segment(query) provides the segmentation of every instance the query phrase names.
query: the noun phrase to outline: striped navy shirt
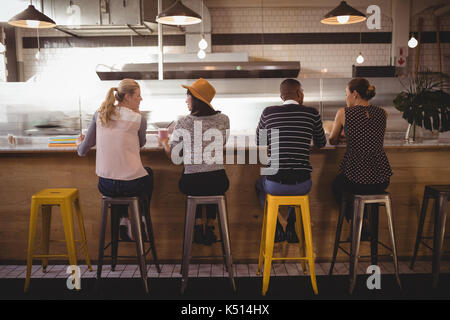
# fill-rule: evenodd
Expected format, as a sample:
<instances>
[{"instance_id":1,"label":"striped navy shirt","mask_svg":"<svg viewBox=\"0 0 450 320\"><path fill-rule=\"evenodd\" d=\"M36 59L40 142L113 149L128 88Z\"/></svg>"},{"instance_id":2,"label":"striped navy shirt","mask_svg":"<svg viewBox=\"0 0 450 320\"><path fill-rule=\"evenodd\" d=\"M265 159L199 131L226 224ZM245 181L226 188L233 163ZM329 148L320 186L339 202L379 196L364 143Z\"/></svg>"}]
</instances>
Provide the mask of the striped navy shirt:
<instances>
[{"instance_id":1,"label":"striped navy shirt","mask_svg":"<svg viewBox=\"0 0 450 320\"><path fill-rule=\"evenodd\" d=\"M278 163L279 171L274 175L267 176L267 179L286 184L294 184L309 180L312 167L309 161L311 140L313 141L315 147L320 148L326 145L326 139L319 113L315 108L303 106L292 100L286 100L282 106L273 106L265 108L261 116L256 133L257 145L268 145L269 167ZM264 132L260 129L266 129L267 135L266 144L263 136Z\"/></svg>"}]
</instances>

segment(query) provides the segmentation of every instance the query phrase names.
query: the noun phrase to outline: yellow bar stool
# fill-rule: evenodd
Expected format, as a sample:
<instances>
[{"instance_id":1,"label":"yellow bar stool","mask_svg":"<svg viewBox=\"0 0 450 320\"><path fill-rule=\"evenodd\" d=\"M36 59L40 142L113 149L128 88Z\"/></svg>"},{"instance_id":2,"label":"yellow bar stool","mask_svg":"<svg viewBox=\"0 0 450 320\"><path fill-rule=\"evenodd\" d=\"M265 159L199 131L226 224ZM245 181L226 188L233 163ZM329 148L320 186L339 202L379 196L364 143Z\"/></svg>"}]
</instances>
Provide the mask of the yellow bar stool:
<instances>
[{"instance_id":1,"label":"yellow bar stool","mask_svg":"<svg viewBox=\"0 0 450 320\"><path fill-rule=\"evenodd\" d=\"M304 274L307 274L306 262L308 262L313 291L317 296L318 292L316 279L312 238L310 217L309 200L308 195L298 196L276 196L267 194L266 198L260 247L259 261L258 266L257 275L260 275L261 268L264 261L263 282L262 295L265 295L268 289L271 270L271 265L273 260L300 260ZM297 232L299 240L299 245L301 257L283 257L273 258L273 251L277 217L279 206L283 205L295 207Z\"/></svg>"},{"instance_id":2,"label":"yellow bar stool","mask_svg":"<svg viewBox=\"0 0 450 320\"><path fill-rule=\"evenodd\" d=\"M78 189L74 188L55 188L53 189L45 189L33 195L31 203L31 212L29 232L26 277L24 291L27 292L29 287L33 258L41 258L44 273L48 264L48 258L59 258L68 257L70 265L77 265L75 242L81 242L81 247L84 251L86 263L89 267L89 271L93 271L89 258L85 231L79 197ZM50 240L50 230L52 206L60 206L62 217L65 236L65 240ZM41 242L43 254L39 255L34 255L35 238L39 209L42 208L42 242ZM49 254L49 246L50 242L66 242L68 254ZM81 236L81 240L75 240L72 205L74 205L77 219Z\"/></svg>"}]
</instances>

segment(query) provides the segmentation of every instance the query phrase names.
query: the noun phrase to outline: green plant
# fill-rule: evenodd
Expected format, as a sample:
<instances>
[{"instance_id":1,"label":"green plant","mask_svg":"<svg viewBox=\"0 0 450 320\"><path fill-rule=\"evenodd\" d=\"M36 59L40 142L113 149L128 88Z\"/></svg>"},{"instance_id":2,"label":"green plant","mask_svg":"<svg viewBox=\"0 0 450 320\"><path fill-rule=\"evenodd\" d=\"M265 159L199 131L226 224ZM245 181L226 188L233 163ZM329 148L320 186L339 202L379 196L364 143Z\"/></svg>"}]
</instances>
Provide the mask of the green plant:
<instances>
[{"instance_id":1,"label":"green plant","mask_svg":"<svg viewBox=\"0 0 450 320\"><path fill-rule=\"evenodd\" d=\"M416 125L424 128L428 130L438 130L441 132L450 131L450 117L449 113L450 103L450 95L448 92L450 88L450 76L442 73L423 71L414 76L409 79L409 85L402 84L406 89L397 95L393 102L396 109L403 113L403 117L408 123L412 125L413 131L413 140L415 140L415 129Z\"/></svg>"}]
</instances>

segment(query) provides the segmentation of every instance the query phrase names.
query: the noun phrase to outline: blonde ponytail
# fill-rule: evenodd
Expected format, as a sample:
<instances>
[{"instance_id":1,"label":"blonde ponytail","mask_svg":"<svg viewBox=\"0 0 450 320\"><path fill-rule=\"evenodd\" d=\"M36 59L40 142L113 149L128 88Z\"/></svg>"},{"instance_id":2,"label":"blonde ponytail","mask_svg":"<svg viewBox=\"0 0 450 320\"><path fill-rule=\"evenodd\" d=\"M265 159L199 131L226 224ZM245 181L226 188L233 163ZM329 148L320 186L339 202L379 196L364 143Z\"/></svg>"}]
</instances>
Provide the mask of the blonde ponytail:
<instances>
[{"instance_id":1,"label":"blonde ponytail","mask_svg":"<svg viewBox=\"0 0 450 320\"><path fill-rule=\"evenodd\" d=\"M122 102L126 94L133 95L135 90L139 88L139 84L135 80L131 79L123 79L119 84L118 88L111 88L109 89L105 99L98 110L98 114L102 125L107 126L113 115L117 115L116 112L115 100Z\"/></svg>"},{"instance_id":2,"label":"blonde ponytail","mask_svg":"<svg viewBox=\"0 0 450 320\"><path fill-rule=\"evenodd\" d=\"M100 109L98 110L98 114L102 125L107 126L112 116L116 114L115 105L115 96L114 91L118 90L116 88L110 88L107 94L105 99L102 103Z\"/></svg>"}]
</instances>

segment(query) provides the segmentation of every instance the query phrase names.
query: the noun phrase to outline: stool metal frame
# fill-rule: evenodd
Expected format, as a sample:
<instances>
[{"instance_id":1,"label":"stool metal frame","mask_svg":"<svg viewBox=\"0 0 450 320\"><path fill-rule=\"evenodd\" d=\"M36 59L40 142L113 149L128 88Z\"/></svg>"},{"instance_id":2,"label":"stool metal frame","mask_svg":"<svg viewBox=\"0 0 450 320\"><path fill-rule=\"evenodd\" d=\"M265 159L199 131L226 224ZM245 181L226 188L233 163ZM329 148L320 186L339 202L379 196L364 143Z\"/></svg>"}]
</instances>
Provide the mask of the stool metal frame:
<instances>
[{"instance_id":1,"label":"stool metal frame","mask_svg":"<svg viewBox=\"0 0 450 320\"><path fill-rule=\"evenodd\" d=\"M42 190L32 196L28 244L27 263L26 277L24 289L25 293L29 289L33 258L41 258L43 270L45 274L49 258L68 258L70 265L77 265L77 259L75 243L80 241L81 245L80 249L83 249L86 263L91 272L92 268L88 253L87 243L78 189L74 188L51 188ZM59 205L62 217L65 240L50 240L51 222L52 207ZM39 208L41 208L42 214L42 244L43 254L39 255L34 255L34 246ZM65 242L67 247L67 254L49 254L49 246L50 242ZM81 240L75 240L75 236L73 218L76 214Z\"/></svg>"},{"instance_id":2,"label":"stool metal frame","mask_svg":"<svg viewBox=\"0 0 450 320\"><path fill-rule=\"evenodd\" d=\"M105 247L105 236L108 217L108 209L115 205L127 205L130 209L130 217L132 229L132 233L135 240L138 260L144 288L147 293L149 292L146 262L145 260L146 254L144 251L144 243L142 234L140 214L139 211L139 197L120 197L114 198L103 196L102 199L102 219L100 229L100 236L98 254L98 260L97 279L101 279L102 266L103 266L104 251L111 243ZM147 227L149 231L149 235L150 245L153 251L154 258L159 270L159 266L157 262L156 253L153 240L150 236L151 222L148 218L147 223ZM112 258L114 259L114 250L112 250ZM149 216L149 213L144 213L144 216ZM115 263L113 259L112 263Z\"/></svg>"},{"instance_id":3,"label":"stool metal frame","mask_svg":"<svg viewBox=\"0 0 450 320\"><path fill-rule=\"evenodd\" d=\"M371 227L372 236L371 245L371 263L377 265L378 245L381 245L392 252L394 266L397 283L401 289L401 282L399 277L397 252L395 240L395 235L392 211L391 198L389 193L370 195L348 194L347 192L343 197L338 220L332 261L328 275L332 275L333 270L338 250L340 249L350 256L350 270L349 274L350 286L349 290L350 294L353 292L356 282L357 268L359 258L362 258L359 253L364 212L365 205L369 205L368 210ZM354 205L350 245L350 254L339 245L350 241L340 241L343 222L345 215L346 204L353 198ZM378 208L369 208L376 204L384 206L386 211L389 233L391 241L391 248L378 241Z\"/></svg>"},{"instance_id":4,"label":"stool metal frame","mask_svg":"<svg viewBox=\"0 0 450 320\"><path fill-rule=\"evenodd\" d=\"M294 196L278 196L267 194L266 196L262 229L257 275L259 276L264 262L262 295L266 295L268 290L271 272L272 260L300 260L303 272L307 274L307 262L309 267L311 282L314 294L318 295L318 290L315 272L315 261L313 249L309 203L309 199L308 195ZM300 257L273 257L274 242L277 216L279 210L279 206L291 206L295 208L296 220L296 228L298 233Z\"/></svg>"},{"instance_id":5,"label":"stool metal frame","mask_svg":"<svg viewBox=\"0 0 450 320\"><path fill-rule=\"evenodd\" d=\"M182 279L181 290L181 294L183 294L187 286L189 271L189 266L191 257L193 236L196 209L197 205L206 204L217 204L219 213L218 216L219 221L220 238L222 239L216 242L221 242L224 261L225 266L228 272L230 281L233 291L236 291L236 287L234 278L233 265L231 251L231 246L229 234L226 199L225 195L219 195L215 196L187 196L186 206L185 223L182 263L181 268ZM194 258L210 258L213 256L198 256Z\"/></svg>"},{"instance_id":6,"label":"stool metal frame","mask_svg":"<svg viewBox=\"0 0 450 320\"><path fill-rule=\"evenodd\" d=\"M413 256L410 267L412 270L416 260L419 244L423 243L427 248L432 249L433 253L432 271L433 277L433 287L436 288L439 280L440 264L443 252L442 248L445 237L446 218L447 212L448 202L450 199L450 185L427 185L425 187L419 223ZM433 237L423 237L422 234L428 207L429 198L434 199L434 233ZM422 239L430 239L433 238L433 248L429 247Z\"/></svg>"}]
</instances>

